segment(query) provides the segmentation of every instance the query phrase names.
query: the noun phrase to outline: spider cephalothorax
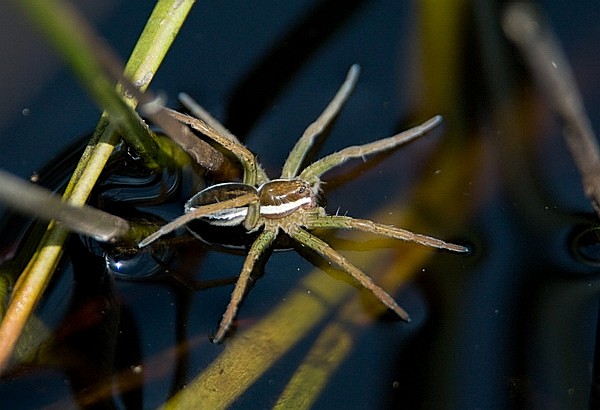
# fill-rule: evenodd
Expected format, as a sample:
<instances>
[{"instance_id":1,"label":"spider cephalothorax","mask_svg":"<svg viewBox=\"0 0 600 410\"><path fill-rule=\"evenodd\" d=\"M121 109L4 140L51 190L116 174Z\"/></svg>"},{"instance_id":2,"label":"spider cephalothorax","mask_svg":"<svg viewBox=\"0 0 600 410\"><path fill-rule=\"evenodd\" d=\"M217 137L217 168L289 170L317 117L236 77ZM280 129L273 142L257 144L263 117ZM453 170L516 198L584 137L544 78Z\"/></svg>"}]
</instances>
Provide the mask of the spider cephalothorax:
<instances>
[{"instance_id":1,"label":"spider cephalothorax","mask_svg":"<svg viewBox=\"0 0 600 410\"><path fill-rule=\"evenodd\" d=\"M236 316L237 310L249 285L252 272L257 260L274 242L279 232L283 231L300 244L309 248L347 272L401 318L408 321L410 317L394 300L390 295L377 285L366 275L321 239L309 232L314 229L319 228L359 230L417 243L427 246L459 252L466 252L467 248L391 226L340 215L327 215L326 210L318 205L316 198L322 174L352 158L360 158L391 149L425 134L441 122L441 117L437 116L416 127L391 137L360 146L349 147L325 157L300 170L302 164L315 139L333 119L350 93L357 79L359 68L355 64L350 70L344 83L334 98L315 122L309 126L292 150L283 167L280 178L270 180L253 155L230 132L184 94L181 99L198 118L193 118L171 110L171 115L217 142L237 157L244 169L243 181L213 185L194 195L185 205L185 214L163 227L139 243L142 247L195 219L202 219L215 226L232 226L243 225L248 232L259 232L250 248L229 304L213 339L214 343L222 341Z\"/></svg>"}]
</instances>

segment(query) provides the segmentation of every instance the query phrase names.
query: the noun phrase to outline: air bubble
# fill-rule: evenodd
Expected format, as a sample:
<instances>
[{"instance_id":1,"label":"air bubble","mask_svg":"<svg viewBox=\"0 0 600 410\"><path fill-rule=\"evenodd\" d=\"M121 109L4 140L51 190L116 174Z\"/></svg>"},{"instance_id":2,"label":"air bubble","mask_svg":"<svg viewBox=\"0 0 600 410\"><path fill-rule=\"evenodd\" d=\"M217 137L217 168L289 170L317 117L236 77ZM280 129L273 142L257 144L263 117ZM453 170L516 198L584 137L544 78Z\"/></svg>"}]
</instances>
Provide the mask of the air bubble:
<instances>
[{"instance_id":1,"label":"air bubble","mask_svg":"<svg viewBox=\"0 0 600 410\"><path fill-rule=\"evenodd\" d=\"M572 243L572 248L575 256L583 262L595 266L600 266L600 226L592 226L594 227L589 227L576 234Z\"/></svg>"},{"instance_id":2,"label":"air bubble","mask_svg":"<svg viewBox=\"0 0 600 410\"><path fill-rule=\"evenodd\" d=\"M105 255L106 267L115 277L124 280L139 280L148 278L162 272L165 269L156 260L164 260L169 257L167 248L163 248L163 251L157 250L162 255L157 255L155 250L145 250L134 252L107 252Z\"/></svg>"}]
</instances>

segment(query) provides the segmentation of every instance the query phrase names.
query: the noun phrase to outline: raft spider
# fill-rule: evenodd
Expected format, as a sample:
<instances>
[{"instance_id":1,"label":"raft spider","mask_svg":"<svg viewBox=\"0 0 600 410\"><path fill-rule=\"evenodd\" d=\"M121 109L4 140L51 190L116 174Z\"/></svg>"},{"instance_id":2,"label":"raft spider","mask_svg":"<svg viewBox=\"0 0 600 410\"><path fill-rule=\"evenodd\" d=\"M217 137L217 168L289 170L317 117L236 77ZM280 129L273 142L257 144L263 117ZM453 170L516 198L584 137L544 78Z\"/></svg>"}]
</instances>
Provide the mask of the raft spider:
<instances>
[{"instance_id":1,"label":"raft spider","mask_svg":"<svg viewBox=\"0 0 600 410\"><path fill-rule=\"evenodd\" d=\"M325 209L317 204L316 196L319 190L320 175L349 160L389 150L425 134L441 122L441 117L437 116L418 126L393 136L360 146L351 146L329 155L299 170L315 139L327 126L338 113L356 83L359 71L358 65L353 65L340 89L318 119L308 127L291 151L283 167L281 175L278 179L270 180L252 153L215 119L186 95L181 95L181 100L197 118L192 117L169 110L172 116L202 133L231 152L240 162L244 170L243 183L223 183L211 186L194 195L185 205L185 213L140 242L139 247L147 246L155 240L195 219L202 219L213 225L228 226L243 225L248 232L260 232L250 248L226 310L212 341L220 343L226 335L235 317L239 306L249 286L254 265L261 256L273 243L281 230L303 246L311 249L349 274L386 306L406 322L410 320L408 315L387 292L373 282L370 278L322 240L309 232L315 228L341 229L355 229L436 248L459 252L468 251L465 247L395 227L341 215L327 215Z\"/></svg>"}]
</instances>

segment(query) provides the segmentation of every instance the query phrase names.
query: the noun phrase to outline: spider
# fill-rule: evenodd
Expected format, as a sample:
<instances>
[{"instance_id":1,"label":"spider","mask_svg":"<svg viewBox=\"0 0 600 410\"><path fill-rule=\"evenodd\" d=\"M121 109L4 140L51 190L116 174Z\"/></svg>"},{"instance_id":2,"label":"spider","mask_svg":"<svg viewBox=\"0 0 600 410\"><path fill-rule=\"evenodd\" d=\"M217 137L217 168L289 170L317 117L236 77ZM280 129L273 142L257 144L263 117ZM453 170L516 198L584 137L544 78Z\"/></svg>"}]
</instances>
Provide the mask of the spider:
<instances>
[{"instance_id":1,"label":"spider","mask_svg":"<svg viewBox=\"0 0 600 410\"><path fill-rule=\"evenodd\" d=\"M250 247L229 303L212 341L219 344L227 334L236 316L240 304L251 283L251 276L256 262L272 245L281 231L301 245L310 249L346 272L403 320L410 321L409 315L396 303L394 299L368 276L325 242L310 232L316 228L337 229L353 229L417 243L426 246L458 252L467 252L467 247L454 244L392 226L380 224L368 220L339 215L328 215L323 207L318 205L317 196L321 182L320 175L349 160L389 150L414 139L430 131L442 121L439 115L418 126L393 136L363 145L348 147L318 160L301 170L301 166L316 137L322 133L339 111L353 89L359 75L359 65L352 65L344 82L332 100L315 122L308 127L291 151L284 165L280 178L271 180L249 150L236 139L229 131L188 96L184 94L180 95L181 101L197 118L169 110L170 115L205 135L231 152L239 161L244 171L242 182L232 182L216 184L197 193L185 205L185 214L162 227L139 243L139 247L143 247L195 219L201 219L215 226L231 226L242 225L249 232L257 232L258 235Z\"/></svg>"}]
</instances>

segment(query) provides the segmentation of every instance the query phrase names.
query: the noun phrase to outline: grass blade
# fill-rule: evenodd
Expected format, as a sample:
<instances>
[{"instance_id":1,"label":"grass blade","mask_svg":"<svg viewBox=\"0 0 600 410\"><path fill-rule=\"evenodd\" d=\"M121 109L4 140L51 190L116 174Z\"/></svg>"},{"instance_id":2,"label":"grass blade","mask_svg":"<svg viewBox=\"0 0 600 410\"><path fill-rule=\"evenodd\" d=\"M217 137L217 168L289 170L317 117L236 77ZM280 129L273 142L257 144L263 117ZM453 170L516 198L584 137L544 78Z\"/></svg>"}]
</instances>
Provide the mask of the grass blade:
<instances>
[{"instance_id":1,"label":"grass blade","mask_svg":"<svg viewBox=\"0 0 600 410\"><path fill-rule=\"evenodd\" d=\"M48 283L62 253L62 246L68 235L67 231L51 222L36 252L23 272L13 292L0 328L0 372L5 369L21 333ZM149 84L194 2L193 0L165 0L158 2L148 23L154 27L146 28L142 34L134 51L134 61L127 65L129 78L134 82L141 82L143 90ZM72 204L81 205L85 203L95 183L111 153L118 137L103 114L93 138L67 188L65 198ZM15 2L31 15L33 21L46 31L49 39L54 42L56 47L60 47L61 38L68 40L65 46L73 46L87 56L92 52L88 47L76 44L68 38L75 26L67 22L73 10L66 11L67 17L61 15L69 4L52 0L39 1L33 0L20 0ZM91 72L81 76L83 82L95 81L97 68L84 61L82 57L71 53L73 59L70 64L82 70L87 69ZM101 81L103 89L97 91L102 95L108 94L106 89L113 88L112 82ZM88 83L89 89L94 87Z\"/></svg>"}]
</instances>

